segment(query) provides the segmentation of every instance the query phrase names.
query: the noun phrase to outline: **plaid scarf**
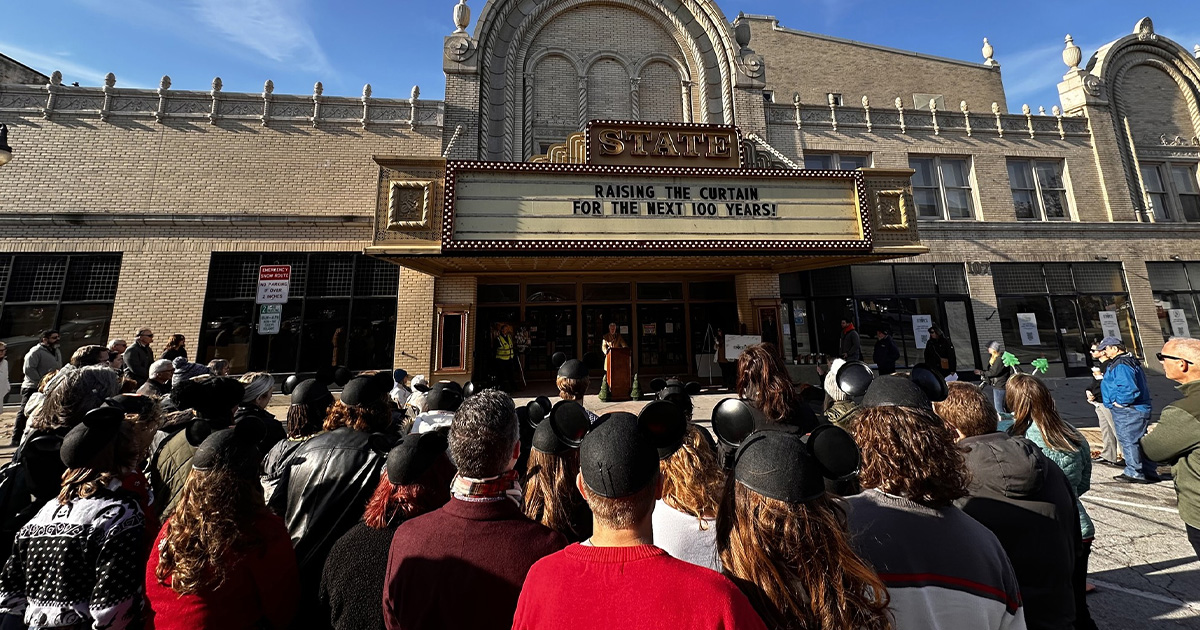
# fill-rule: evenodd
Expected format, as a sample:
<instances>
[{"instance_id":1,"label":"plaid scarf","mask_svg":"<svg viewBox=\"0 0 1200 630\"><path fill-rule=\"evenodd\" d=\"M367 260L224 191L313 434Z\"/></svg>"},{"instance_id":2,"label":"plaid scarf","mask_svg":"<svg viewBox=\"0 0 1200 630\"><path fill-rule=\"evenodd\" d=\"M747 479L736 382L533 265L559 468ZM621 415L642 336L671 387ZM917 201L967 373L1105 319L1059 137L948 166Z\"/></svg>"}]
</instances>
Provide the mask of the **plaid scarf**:
<instances>
[{"instance_id":1,"label":"plaid scarf","mask_svg":"<svg viewBox=\"0 0 1200 630\"><path fill-rule=\"evenodd\" d=\"M456 475L452 483L452 494L455 498L470 502L489 502L502 500L506 498L515 502L518 507L522 507L522 489L518 481L519 473L514 469L498 476L482 479L474 479Z\"/></svg>"}]
</instances>

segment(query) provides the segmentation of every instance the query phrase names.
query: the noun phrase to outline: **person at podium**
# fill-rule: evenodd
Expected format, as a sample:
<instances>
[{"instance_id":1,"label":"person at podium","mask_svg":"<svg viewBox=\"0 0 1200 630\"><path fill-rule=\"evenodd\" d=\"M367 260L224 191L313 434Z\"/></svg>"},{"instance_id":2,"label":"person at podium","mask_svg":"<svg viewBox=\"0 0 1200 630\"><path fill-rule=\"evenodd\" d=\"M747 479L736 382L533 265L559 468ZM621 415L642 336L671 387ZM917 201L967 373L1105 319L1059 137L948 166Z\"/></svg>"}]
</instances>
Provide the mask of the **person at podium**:
<instances>
[{"instance_id":1,"label":"person at podium","mask_svg":"<svg viewBox=\"0 0 1200 630\"><path fill-rule=\"evenodd\" d=\"M614 322L608 324L608 333L602 338L602 351L606 356L612 348L624 348L629 347L627 343L619 333L617 328L617 324Z\"/></svg>"}]
</instances>

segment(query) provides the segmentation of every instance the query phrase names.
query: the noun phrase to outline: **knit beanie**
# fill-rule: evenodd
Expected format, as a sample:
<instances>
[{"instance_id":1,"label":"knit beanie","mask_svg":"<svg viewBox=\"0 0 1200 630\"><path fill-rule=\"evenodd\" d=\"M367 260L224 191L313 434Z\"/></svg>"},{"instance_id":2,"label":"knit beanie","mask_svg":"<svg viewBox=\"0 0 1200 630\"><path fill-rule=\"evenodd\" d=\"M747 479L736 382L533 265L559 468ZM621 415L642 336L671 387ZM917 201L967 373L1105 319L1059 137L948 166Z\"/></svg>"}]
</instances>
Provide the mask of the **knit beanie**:
<instances>
[{"instance_id":1,"label":"knit beanie","mask_svg":"<svg viewBox=\"0 0 1200 630\"><path fill-rule=\"evenodd\" d=\"M837 373L837 368L833 367L826 375L824 381L824 391L836 402L842 402L850 399L850 396L841 390L838 386L836 381ZM846 363L839 358L835 363L839 362Z\"/></svg>"},{"instance_id":2,"label":"knit beanie","mask_svg":"<svg viewBox=\"0 0 1200 630\"><path fill-rule=\"evenodd\" d=\"M198 376L207 375L211 373L207 366L189 362L184 356L179 356L174 359L172 363L175 369L171 382L173 387L177 385L181 382Z\"/></svg>"}]
</instances>

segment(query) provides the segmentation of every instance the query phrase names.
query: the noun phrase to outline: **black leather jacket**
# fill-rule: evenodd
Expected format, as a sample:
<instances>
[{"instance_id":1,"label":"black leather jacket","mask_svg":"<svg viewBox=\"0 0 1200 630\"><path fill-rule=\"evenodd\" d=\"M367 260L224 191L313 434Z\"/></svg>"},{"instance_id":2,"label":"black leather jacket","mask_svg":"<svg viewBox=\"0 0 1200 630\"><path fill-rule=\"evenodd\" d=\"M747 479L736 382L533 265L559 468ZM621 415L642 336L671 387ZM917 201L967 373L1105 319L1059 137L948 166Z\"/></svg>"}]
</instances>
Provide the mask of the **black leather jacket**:
<instances>
[{"instance_id":1,"label":"black leather jacket","mask_svg":"<svg viewBox=\"0 0 1200 630\"><path fill-rule=\"evenodd\" d=\"M296 448L287 467L280 474L278 484L268 506L284 519L296 552L302 583L319 579L326 556L336 541L362 517L365 507L378 484L386 456L378 451L380 436L344 428L316 435Z\"/></svg>"}]
</instances>

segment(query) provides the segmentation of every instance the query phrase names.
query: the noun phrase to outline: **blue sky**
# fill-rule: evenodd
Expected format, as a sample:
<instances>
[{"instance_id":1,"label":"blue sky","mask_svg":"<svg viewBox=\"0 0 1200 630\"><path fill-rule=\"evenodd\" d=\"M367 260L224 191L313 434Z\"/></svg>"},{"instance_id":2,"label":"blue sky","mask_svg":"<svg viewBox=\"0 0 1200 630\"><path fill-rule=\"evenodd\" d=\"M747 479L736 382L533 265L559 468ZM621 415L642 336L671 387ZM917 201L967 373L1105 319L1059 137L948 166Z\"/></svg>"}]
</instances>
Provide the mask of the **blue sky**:
<instances>
[{"instance_id":1,"label":"blue sky","mask_svg":"<svg viewBox=\"0 0 1200 630\"><path fill-rule=\"evenodd\" d=\"M115 72L119 86L155 87L163 74L171 75L174 89L207 90L213 77L220 76L227 91L260 92L265 79L273 79L278 93L311 93L313 82L323 81L326 94L357 96L368 81L378 97L407 97L413 85L421 85L423 98L441 98L444 88L441 61L442 38L453 30L451 13L455 0L48 0L18 2L10 0L1 8L0 51L46 73L61 69L65 81L98 86L106 72ZM1010 109L1018 112L1022 103L1049 108L1058 102L1056 85L1065 70L1060 58L1064 34L1071 33L1087 58L1101 45L1130 32L1139 18L1151 15L1157 31L1190 49L1200 41L1200 3L1193 0L1094 1L948 1L903 2L876 0L719 0L718 4L731 20L739 11L777 16L782 26L979 63L982 37L989 37L1000 61ZM469 0L474 16L478 16L484 0Z\"/></svg>"}]
</instances>

